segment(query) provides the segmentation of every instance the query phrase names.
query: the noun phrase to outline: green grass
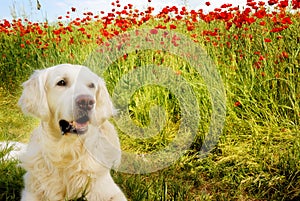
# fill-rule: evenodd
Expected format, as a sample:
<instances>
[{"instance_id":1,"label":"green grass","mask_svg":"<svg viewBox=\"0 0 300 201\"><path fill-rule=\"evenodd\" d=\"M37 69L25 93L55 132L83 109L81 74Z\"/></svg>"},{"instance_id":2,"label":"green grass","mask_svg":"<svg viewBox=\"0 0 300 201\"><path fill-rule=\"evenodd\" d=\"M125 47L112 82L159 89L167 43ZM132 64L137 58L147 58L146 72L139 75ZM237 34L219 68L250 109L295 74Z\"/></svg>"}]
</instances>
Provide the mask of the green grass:
<instances>
[{"instance_id":1,"label":"green grass","mask_svg":"<svg viewBox=\"0 0 300 201\"><path fill-rule=\"evenodd\" d=\"M22 168L18 167L18 161L14 160L9 161L4 158L6 154L7 154L14 148L12 147L6 147L0 154L0 170L1 174L0 181L1 185L0 190L0 200L20 200L21 192L23 185L22 177L25 171Z\"/></svg>"},{"instance_id":2,"label":"green grass","mask_svg":"<svg viewBox=\"0 0 300 201\"><path fill-rule=\"evenodd\" d=\"M293 23L281 32L273 33L269 31L275 26L271 18L264 17L251 24L244 24L242 28L232 27L227 31L225 21L217 20L207 23L197 20L192 31L187 31L185 19L163 23L163 18L151 19L139 26L152 28L161 24L167 25L176 24L176 31L191 37L202 46L215 63L224 83L226 94L226 119L224 128L217 145L206 157L202 157L199 152L208 129L212 112L211 98L204 81L199 73L183 58L167 52L150 50L144 50L131 52L112 63L103 75L110 93L113 94L115 88L123 75L139 67L154 64L158 66L166 66L188 82L196 98L200 117L197 135L190 148L176 161L166 168L153 173L141 174L129 174L112 171L112 175L129 199L133 201L148 200L241 200L300 200L300 103L299 30L299 13L290 16ZM99 37L106 40L98 31L105 25L97 20L78 27L84 27L87 33L83 33L74 25L70 25L74 31L57 35L52 32L60 27L57 23L43 29L43 34L33 31L21 37L19 29L12 34L0 32L0 46L3 51L0 55L0 140L28 141L30 133L39 120L23 115L17 105L21 90L20 84L27 79L34 69L44 68L60 63L76 63L83 64L89 54L96 48ZM166 147L175 139L183 116L179 99L167 88L153 84L138 88L130 98L128 109L131 120L137 125L145 128L151 124L151 107L158 105L165 109L167 119L164 127L157 135L144 139L137 139L120 130L119 133L123 150L139 154L155 152ZM17 161L4 161L3 156L9 149L0 153L0 200L19 200L23 170L17 166ZM214 32L217 27L217 36L203 35L203 31ZM106 27L108 31L121 30L113 24ZM139 25L131 25L129 30L136 29ZM267 25L261 26L260 21L265 21ZM70 44L70 37L74 38L74 42ZM20 44L27 44L21 49ZM272 42L266 42L267 37ZM69 23L62 26L68 27Z\"/></svg>"}]
</instances>

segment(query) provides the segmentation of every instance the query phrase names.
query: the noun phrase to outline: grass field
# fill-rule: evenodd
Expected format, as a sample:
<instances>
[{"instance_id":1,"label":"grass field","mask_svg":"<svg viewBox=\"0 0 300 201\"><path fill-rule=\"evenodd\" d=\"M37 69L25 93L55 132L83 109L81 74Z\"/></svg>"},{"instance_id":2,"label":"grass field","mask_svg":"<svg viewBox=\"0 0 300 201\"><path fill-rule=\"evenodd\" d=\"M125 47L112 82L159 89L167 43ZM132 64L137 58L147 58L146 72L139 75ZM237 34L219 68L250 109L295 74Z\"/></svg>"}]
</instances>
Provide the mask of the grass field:
<instances>
[{"instance_id":1,"label":"grass field","mask_svg":"<svg viewBox=\"0 0 300 201\"><path fill-rule=\"evenodd\" d=\"M225 124L218 142L205 158L199 154L208 129L211 116L213 112L212 99L201 74L185 59L169 51L156 50L152 48L126 52L110 65L102 75L111 94L123 75L142 66L153 65L168 68L188 83L197 101L199 124L196 136L190 148L176 161L169 166L156 172L143 174L129 174L112 170L112 175L129 199L134 201L149 200L300 200L300 45L300 23L299 2L294 0L290 2L283 1L269 1L270 7L250 0L247 7L240 10L228 5L209 13L170 6L165 8L155 16L151 7L143 11L136 10L133 5L119 5L118 1L114 3L115 9L110 13L85 13L83 18L72 18L77 9L72 7L65 17L59 17L56 23L37 23L22 19L8 21L3 18L0 22L0 140L28 141L32 129L38 125L37 119L23 115L16 105L21 92L21 83L25 81L35 69L40 69L62 63L85 64L87 59L97 48L105 46L108 40L128 32L145 28L149 29L152 35L162 30L182 34L204 49L215 64L224 84L226 96L226 115ZM137 126L148 127L151 117L150 113L152 105L160 105L166 110L166 125L158 135L144 139L132 137L129 133L119 132L123 150L141 154L154 152L164 148L175 139L184 113L179 98L167 88L158 84L139 87L130 98L128 108L130 118ZM17 161L6 161L3 157L10 149L0 152L0 200L19 200L24 171L17 166ZM175 47L177 41L171 41Z\"/></svg>"}]
</instances>

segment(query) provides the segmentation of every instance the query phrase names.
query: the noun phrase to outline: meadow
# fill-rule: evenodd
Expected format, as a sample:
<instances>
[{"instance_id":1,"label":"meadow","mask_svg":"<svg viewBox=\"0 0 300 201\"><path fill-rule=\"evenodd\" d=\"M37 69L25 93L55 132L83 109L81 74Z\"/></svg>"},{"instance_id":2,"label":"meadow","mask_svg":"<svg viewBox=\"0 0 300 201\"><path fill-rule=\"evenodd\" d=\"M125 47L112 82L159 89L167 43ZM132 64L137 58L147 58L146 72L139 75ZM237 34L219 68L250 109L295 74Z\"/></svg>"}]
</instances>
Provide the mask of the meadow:
<instances>
[{"instance_id":1,"label":"meadow","mask_svg":"<svg viewBox=\"0 0 300 201\"><path fill-rule=\"evenodd\" d=\"M202 47L216 67L222 80L226 99L226 115L224 126L216 144L204 158L200 154L214 109L211 95L203 77L188 60L170 51L150 49L138 49L123 53L100 74L107 82L108 91L112 94L125 74L141 67L154 65L172 70L175 76L182 77L189 85L193 95L197 100L195 107L195 117L198 121L197 134L188 150L184 152L180 158L167 167L151 173L139 174L131 174L113 170L112 175L129 199L134 201L149 200L253 200L300 200L300 45L300 11L300 3L296 0L270 0L266 3L248 0L246 8L238 8L226 3L208 14L202 10L189 10L185 7L176 7L171 5L162 9L157 15L151 6L144 10L137 10L132 4L122 5L118 0L111 3L114 8L108 13L101 11L97 13L86 12L82 18L76 18L76 8L72 8L65 14L59 17L55 23L43 22L36 23L26 19L0 20L0 140L28 141L31 131L38 123L37 119L23 115L17 104L22 89L21 83L27 80L35 69L41 69L62 63L85 64L90 55L101 47L105 47L107 42L123 34L146 28L152 36L163 31L180 34ZM129 119L141 128L151 125L151 113L153 105L162 106L165 110L165 126L157 135L146 138L138 138L119 130L122 149L137 154L150 153L166 148L176 138L184 113L180 98L169 89L158 83L140 87L129 97L128 110ZM12 148L8 148L0 153L0 200L19 200L24 171L17 166L17 161L6 161L3 156ZM177 46L176 40L172 40L171 45ZM167 75L157 74L162 77ZM116 120L111 121L117 124Z\"/></svg>"}]
</instances>

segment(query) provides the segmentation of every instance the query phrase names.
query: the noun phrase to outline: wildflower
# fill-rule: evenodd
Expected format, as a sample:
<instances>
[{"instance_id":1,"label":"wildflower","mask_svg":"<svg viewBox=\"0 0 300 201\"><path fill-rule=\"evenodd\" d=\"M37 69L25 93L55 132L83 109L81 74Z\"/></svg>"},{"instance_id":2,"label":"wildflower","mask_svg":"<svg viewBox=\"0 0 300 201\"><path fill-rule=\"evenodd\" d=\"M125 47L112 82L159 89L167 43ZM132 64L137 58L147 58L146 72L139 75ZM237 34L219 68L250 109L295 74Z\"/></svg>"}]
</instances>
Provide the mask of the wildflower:
<instances>
[{"instance_id":1,"label":"wildflower","mask_svg":"<svg viewBox=\"0 0 300 201\"><path fill-rule=\"evenodd\" d=\"M226 43L226 44L228 48L231 48L232 45L231 44L228 40Z\"/></svg>"},{"instance_id":2,"label":"wildflower","mask_svg":"<svg viewBox=\"0 0 300 201\"><path fill-rule=\"evenodd\" d=\"M177 72L176 70L176 75L181 75L182 73L182 71L178 70Z\"/></svg>"},{"instance_id":3,"label":"wildflower","mask_svg":"<svg viewBox=\"0 0 300 201\"><path fill-rule=\"evenodd\" d=\"M172 24L170 24L170 29L176 29L176 25Z\"/></svg>"},{"instance_id":4,"label":"wildflower","mask_svg":"<svg viewBox=\"0 0 300 201\"><path fill-rule=\"evenodd\" d=\"M71 9L72 12L75 12L76 10L75 6L74 8L73 6Z\"/></svg>"},{"instance_id":5,"label":"wildflower","mask_svg":"<svg viewBox=\"0 0 300 201\"><path fill-rule=\"evenodd\" d=\"M234 104L234 107L240 107L241 106L241 102L240 101L236 101Z\"/></svg>"},{"instance_id":6,"label":"wildflower","mask_svg":"<svg viewBox=\"0 0 300 201\"><path fill-rule=\"evenodd\" d=\"M260 69L262 67L262 63L259 61L258 61L254 63L254 65L256 69Z\"/></svg>"},{"instance_id":7,"label":"wildflower","mask_svg":"<svg viewBox=\"0 0 300 201\"><path fill-rule=\"evenodd\" d=\"M279 8L284 8L288 7L288 0L281 0L278 5Z\"/></svg>"},{"instance_id":8,"label":"wildflower","mask_svg":"<svg viewBox=\"0 0 300 201\"><path fill-rule=\"evenodd\" d=\"M282 35L278 35L277 38L278 39L282 39L284 37Z\"/></svg>"},{"instance_id":9,"label":"wildflower","mask_svg":"<svg viewBox=\"0 0 300 201\"><path fill-rule=\"evenodd\" d=\"M255 51L254 53L255 55L259 55L262 54L258 51Z\"/></svg>"},{"instance_id":10,"label":"wildflower","mask_svg":"<svg viewBox=\"0 0 300 201\"><path fill-rule=\"evenodd\" d=\"M260 19L265 17L267 13L266 13L265 9L261 9L257 11L254 13L254 17L255 15L257 18L261 18Z\"/></svg>"},{"instance_id":11,"label":"wildflower","mask_svg":"<svg viewBox=\"0 0 300 201\"><path fill-rule=\"evenodd\" d=\"M286 17L282 19L282 24L292 24L292 22L290 18L291 17Z\"/></svg>"},{"instance_id":12,"label":"wildflower","mask_svg":"<svg viewBox=\"0 0 300 201\"><path fill-rule=\"evenodd\" d=\"M84 32L86 30L84 29L86 28L82 27L78 29L79 31Z\"/></svg>"},{"instance_id":13,"label":"wildflower","mask_svg":"<svg viewBox=\"0 0 300 201\"><path fill-rule=\"evenodd\" d=\"M251 0L252 1L247 1L247 4L245 5L252 7L256 5L257 3Z\"/></svg>"},{"instance_id":14,"label":"wildflower","mask_svg":"<svg viewBox=\"0 0 300 201\"><path fill-rule=\"evenodd\" d=\"M268 3L270 6L274 5L278 3L278 0L269 0Z\"/></svg>"},{"instance_id":15,"label":"wildflower","mask_svg":"<svg viewBox=\"0 0 300 201\"><path fill-rule=\"evenodd\" d=\"M294 10L295 8L295 10L300 8L300 4L299 0L292 0L292 5ZM299 116L300 116L300 115L299 114Z\"/></svg>"},{"instance_id":16,"label":"wildflower","mask_svg":"<svg viewBox=\"0 0 300 201\"><path fill-rule=\"evenodd\" d=\"M287 26L284 26L280 27L276 27L270 30L270 32L277 33L275 32L280 32L289 27ZM280 37L279 35L277 38Z\"/></svg>"},{"instance_id":17,"label":"wildflower","mask_svg":"<svg viewBox=\"0 0 300 201\"><path fill-rule=\"evenodd\" d=\"M265 26L266 24L266 22L265 21L261 21L259 24L262 26Z\"/></svg>"},{"instance_id":18,"label":"wildflower","mask_svg":"<svg viewBox=\"0 0 300 201\"><path fill-rule=\"evenodd\" d=\"M283 58L288 58L289 56L287 52L285 51L284 50L281 54Z\"/></svg>"},{"instance_id":19,"label":"wildflower","mask_svg":"<svg viewBox=\"0 0 300 201\"><path fill-rule=\"evenodd\" d=\"M156 29L151 29L150 32L152 34L157 34L158 32L158 30Z\"/></svg>"},{"instance_id":20,"label":"wildflower","mask_svg":"<svg viewBox=\"0 0 300 201\"><path fill-rule=\"evenodd\" d=\"M72 36L69 41L69 44L73 44L74 42L74 38Z\"/></svg>"},{"instance_id":21,"label":"wildflower","mask_svg":"<svg viewBox=\"0 0 300 201\"><path fill-rule=\"evenodd\" d=\"M225 4L221 5L221 8L228 8L232 6L232 4Z\"/></svg>"},{"instance_id":22,"label":"wildflower","mask_svg":"<svg viewBox=\"0 0 300 201\"><path fill-rule=\"evenodd\" d=\"M206 7L207 6L210 6L212 4L209 2L205 2Z\"/></svg>"},{"instance_id":23,"label":"wildflower","mask_svg":"<svg viewBox=\"0 0 300 201\"><path fill-rule=\"evenodd\" d=\"M268 43L272 41L270 38L266 38L265 37L264 42Z\"/></svg>"}]
</instances>

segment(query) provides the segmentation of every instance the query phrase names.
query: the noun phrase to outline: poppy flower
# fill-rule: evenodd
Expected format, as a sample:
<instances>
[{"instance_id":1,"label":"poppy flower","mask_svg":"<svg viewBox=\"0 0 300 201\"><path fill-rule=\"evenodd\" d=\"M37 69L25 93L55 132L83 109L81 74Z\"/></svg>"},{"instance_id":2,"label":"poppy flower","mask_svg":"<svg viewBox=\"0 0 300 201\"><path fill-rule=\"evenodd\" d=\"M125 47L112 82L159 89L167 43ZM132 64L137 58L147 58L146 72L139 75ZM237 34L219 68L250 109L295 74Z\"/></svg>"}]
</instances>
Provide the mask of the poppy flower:
<instances>
[{"instance_id":1,"label":"poppy flower","mask_svg":"<svg viewBox=\"0 0 300 201\"><path fill-rule=\"evenodd\" d=\"M176 25L172 24L170 24L170 29L176 29Z\"/></svg>"},{"instance_id":2,"label":"poppy flower","mask_svg":"<svg viewBox=\"0 0 300 201\"><path fill-rule=\"evenodd\" d=\"M278 0L269 0L268 3L270 6L274 5L278 3Z\"/></svg>"},{"instance_id":3,"label":"poppy flower","mask_svg":"<svg viewBox=\"0 0 300 201\"><path fill-rule=\"evenodd\" d=\"M272 40L270 38L266 38L263 40L267 43L271 42Z\"/></svg>"},{"instance_id":4,"label":"poppy flower","mask_svg":"<svg viewBox=\"0 0 300 201\"><path fill-rule=\"evenodd\" d=\"M289 56L287 52L285 51L284 50L281 54L283 58L288 58Z\"/></svg>"},{"instance_id":5,"label":"poppy flower","mask_svg":"<svg viewBox=\"0 0 300 201\"><path fill-rule=\"evenodd\" d=\"M158 30L156 29L151 29L150 32L152 34L157 34L158 32Z\"/></svg>"},{"instance_id":6,"label":"poppy flower","mask_svg":"<svg viewBox=\"0 0 300 201\"><path fill-rule=\"evenodd\" d=\"M241 102L240 101L236 101L234 104L234 107L240 107L241 106Z\"/></svg>"}]
</instances>

